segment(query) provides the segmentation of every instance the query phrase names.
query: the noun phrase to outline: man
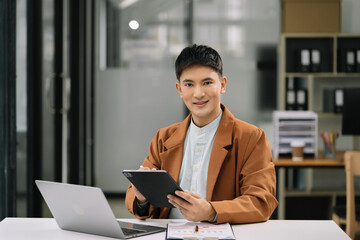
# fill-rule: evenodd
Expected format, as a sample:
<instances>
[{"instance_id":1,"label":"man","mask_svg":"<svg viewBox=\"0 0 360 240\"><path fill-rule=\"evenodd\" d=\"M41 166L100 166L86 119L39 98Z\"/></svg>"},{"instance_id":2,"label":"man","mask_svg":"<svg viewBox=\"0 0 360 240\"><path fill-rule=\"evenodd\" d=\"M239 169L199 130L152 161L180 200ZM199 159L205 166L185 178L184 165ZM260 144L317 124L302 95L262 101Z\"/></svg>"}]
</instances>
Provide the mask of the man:
<instances>
[{"instance_id":1,"label":"man","mask_svg":"<svg viewBox=\"0 0 360 240\"><path fill-rule=\"evenodd\" d=\"M176 196L168 195L169 202L176 207L172 209L166 208L156 208L147 202L146 198L130 183L126 196L126 205L129 211L139 218L185 218L190 221L207 221L217 223L229 222L234 223L243 223L267 221L278 204L275 196L276 188L276 178L270 145L263 130L235 118L225 106L220 103L220 96L226 92L227 79L222 72L222 61L218 53L212 48L201 45L194 45L184 49L177 58L175 65L177 79L176 88L191 114L183 122L158 130L150 145L149 154L145 159L140 169L164 169L177 181L184 192L176 191Z\"/></svg>"}]
</instances>

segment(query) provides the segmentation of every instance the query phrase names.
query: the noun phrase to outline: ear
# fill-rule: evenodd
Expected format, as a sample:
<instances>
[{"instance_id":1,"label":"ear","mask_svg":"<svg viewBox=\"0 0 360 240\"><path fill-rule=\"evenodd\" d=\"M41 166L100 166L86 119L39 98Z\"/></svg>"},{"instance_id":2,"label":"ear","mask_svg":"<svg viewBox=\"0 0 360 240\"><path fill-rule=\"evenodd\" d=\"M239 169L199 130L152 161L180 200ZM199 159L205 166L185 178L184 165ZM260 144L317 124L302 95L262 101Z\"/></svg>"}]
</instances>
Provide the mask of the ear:
<instances>
[{"instance_id":1,"label":"ear","mask_svg":"<svg viewBox=\"0 0 360 240\"><path fill-rule=\"evenodd\" d=\"M178 91L181 98L182 98L182 90L180 84L180 83L178 80L175 84L175 86L177 90Z\"/></svg>"},{"instance_id":2,"label":"ear","mask_svg":"<svg viewBox=\"0 0 360 240\"><path fill-rule=\"evenodd\" d=\"M221 89L220 93L223 94L226 92L227 79L224 75L220 80L221 85Z\"/></svg>"}]
</instances>

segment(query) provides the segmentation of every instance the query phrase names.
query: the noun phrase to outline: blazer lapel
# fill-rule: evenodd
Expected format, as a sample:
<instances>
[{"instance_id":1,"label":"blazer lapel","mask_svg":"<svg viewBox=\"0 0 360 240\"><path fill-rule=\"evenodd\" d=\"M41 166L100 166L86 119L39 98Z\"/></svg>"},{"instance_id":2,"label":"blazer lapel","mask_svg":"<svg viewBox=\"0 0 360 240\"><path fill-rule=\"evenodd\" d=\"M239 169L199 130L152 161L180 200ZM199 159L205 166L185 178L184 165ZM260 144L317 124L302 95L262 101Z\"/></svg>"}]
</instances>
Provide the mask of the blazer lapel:
<instances>
[{"instance_id":1,"label":"blazer lapel","mask_svg":"<svg viewBox=\"0 0 360 240\"><path fill-rule=\"evenodd\" d=\"M221 105L223 109L223 115L216 133L211 153L209 165L208 169L207 184L207 191L206 198L209 202L212 197L214 188L222 165L228 153L226 147L232 145L232 131L234 123L234 116L230 113L231 112L224 107L226 106Z\"/></svg>"},{"instance_id":2,"label":"blazer lapel","mask_svg":"<svg viewBox=\"0 0 360 240\"><path fill-rule=\"evenodd\" d=\"M227 108L223 105L221 105L223 110L223 115L216 133L212 149L211 154L208 170L207 185L207 190L206 199L211 200L215 184L222 165L228 153L226 147L232 145L232 131L234 123L234 117ZM184 146L184 142L189 124L191 119L191 114L182 122L181 122L178 128L164 143L166 149L164 152L160 153L160 157L162 160L163 165L162 169L166 169L176 182L178 182L181 166L183 156Z\"/></svg>"},{"instance_id":3,"label":"blazer lapel","mask_svg":"<svg viewBox=\"0 0 360 240\"><path fill-rule=\"evenodd\" d=\"M182 122L181 122L177 130L164 142L165 150L164 152L160 153L160 158L162 159L163 165L162 169L166 169L176 182L178 182L181 166L183 156L184 146L184 142L191 117L190 115Z\"/></svg>"}]
</instances>

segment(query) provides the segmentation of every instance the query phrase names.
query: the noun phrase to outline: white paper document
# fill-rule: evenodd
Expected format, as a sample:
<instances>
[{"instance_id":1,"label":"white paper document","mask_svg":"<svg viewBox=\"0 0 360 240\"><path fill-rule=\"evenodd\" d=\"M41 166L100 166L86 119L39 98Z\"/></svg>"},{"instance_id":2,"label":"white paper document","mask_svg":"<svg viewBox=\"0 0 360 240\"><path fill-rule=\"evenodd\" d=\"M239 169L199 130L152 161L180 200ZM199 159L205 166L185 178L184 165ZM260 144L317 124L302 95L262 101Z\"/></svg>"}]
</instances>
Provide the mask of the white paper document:
<instances>
[{"instance_id":1,"label":"white paper document","mask_svg":"<svg viewBox=\"0 0 360 240\"><path fill-rule=\"evenodd\" d=\"M230 223L218 224L216 225L214 224L198 222L192 222L182 223L170 222L167 227L167 232L166 239L205 239L203 240L210 239L235 239Z\"/></svg>"}]
</instances>

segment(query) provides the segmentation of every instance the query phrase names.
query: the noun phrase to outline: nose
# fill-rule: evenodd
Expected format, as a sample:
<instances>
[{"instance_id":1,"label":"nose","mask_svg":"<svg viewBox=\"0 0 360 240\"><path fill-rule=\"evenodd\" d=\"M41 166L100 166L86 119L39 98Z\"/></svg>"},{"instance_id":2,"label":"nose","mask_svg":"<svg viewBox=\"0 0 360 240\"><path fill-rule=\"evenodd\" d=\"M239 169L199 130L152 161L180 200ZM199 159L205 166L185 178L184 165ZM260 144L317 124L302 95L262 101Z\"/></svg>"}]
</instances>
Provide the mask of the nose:
<instances>
[{"instance_id":1,"label":"nose","mask_svg":"<svg viewBox=\"0 0 360 240\"><path fill-rule=\"evenodd\" d=\"M204 92L202 86L196 86L194 92L194 97L200 99L204 96Z\"/></svg>"}]
</instances>

